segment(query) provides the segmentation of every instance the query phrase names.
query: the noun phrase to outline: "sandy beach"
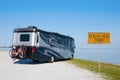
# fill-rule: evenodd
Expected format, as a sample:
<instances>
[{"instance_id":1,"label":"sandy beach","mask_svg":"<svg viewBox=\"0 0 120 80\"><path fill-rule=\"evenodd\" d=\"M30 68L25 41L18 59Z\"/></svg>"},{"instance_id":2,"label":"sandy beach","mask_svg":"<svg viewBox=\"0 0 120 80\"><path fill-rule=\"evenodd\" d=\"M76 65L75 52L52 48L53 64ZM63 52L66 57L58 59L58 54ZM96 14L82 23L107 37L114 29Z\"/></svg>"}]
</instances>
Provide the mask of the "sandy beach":
<instances>
[{"instance_id":1,"label":"sandy beach","mask_svg":"<svg viewBox=\"0 0 120 80\"><path fill-rule=\"evenodd\" d=\"M70 64L65 61L61 61L52 63L35 63L30 60L26 60L18 61L13 62L11 58L9 57L8 52L4 51L0 51L0 79L3 80L104 80L104 79L94 73L93 73L90 71L80 68L75 67L74 65Z\"/></svg>"}]
</instances>

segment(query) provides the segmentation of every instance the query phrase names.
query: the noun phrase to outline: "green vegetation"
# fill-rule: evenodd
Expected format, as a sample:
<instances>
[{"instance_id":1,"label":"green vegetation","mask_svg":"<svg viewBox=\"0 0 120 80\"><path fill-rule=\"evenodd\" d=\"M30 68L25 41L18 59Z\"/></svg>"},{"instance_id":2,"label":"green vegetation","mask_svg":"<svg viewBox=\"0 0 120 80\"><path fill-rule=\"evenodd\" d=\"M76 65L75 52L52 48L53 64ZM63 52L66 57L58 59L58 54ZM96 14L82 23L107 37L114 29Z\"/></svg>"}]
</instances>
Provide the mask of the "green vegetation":
<instances>
[{"instance_id":1,"label":"green vegetation","mask_svg":"<svg viewBox=\"0 0 120 80\"><path fill-rule=\"evenodd\" d=\"M120 80L120 66L115 65L111 64L101 63L101 69L100 74L104 75L106 80ZM76 66L87 69L94 72L98 73L99 72L98 67L98 62L89 61L87 60L74 59L72 60L67 61L69 62L76 65Z\"/></svg>"}]
</instances>

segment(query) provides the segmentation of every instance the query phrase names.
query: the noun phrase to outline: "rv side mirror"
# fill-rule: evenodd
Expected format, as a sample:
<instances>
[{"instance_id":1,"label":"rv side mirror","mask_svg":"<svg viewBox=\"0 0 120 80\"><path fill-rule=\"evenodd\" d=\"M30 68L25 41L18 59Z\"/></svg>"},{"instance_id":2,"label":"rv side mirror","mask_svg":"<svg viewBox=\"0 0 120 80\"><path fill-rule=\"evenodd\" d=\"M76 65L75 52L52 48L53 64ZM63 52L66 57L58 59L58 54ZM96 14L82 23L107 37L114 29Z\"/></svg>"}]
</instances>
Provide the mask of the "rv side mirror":
<instances>
[{"instance_id":1,"label":"rv side mirror","mask_svg":"<svg viewBox=\"0 0 120 80\"><path fill-rule=\"evenodd\" d=\"M73 44L72 43L71 48L75 49L77 47Z\"/></svg>"}]
</instances>

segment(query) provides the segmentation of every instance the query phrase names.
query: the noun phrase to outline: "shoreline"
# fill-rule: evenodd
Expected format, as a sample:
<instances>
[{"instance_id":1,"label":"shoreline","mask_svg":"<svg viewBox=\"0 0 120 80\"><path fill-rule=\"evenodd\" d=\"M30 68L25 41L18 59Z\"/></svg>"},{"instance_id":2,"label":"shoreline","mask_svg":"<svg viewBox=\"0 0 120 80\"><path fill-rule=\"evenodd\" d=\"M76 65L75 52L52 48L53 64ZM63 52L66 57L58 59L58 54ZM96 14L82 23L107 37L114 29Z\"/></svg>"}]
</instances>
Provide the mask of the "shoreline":
<instances>
[{"instance_id":1,"label":"shoreline","mask_svg":"<svg viewBox=\"0 0 120 80\"><path fill-rule=\"evenodd\" d=\"M120 66L120 63L114 63L110 62L112 63L108 62L101 61L100 63L109 64L117 66ZM85 60L95 62L99 62L95 60L86 59L74 58L75 59Z\"/></svg>"}]
</instances>

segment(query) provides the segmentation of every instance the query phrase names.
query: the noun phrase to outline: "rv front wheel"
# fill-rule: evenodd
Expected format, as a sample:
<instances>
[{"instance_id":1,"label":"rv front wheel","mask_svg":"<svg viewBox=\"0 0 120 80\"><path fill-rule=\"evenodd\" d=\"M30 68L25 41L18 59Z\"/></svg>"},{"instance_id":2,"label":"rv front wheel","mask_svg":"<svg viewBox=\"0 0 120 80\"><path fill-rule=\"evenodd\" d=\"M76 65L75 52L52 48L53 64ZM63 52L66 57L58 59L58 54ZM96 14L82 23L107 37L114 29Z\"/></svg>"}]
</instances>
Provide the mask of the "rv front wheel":
<instances>
[{"instance_id":1,"label":"rv front wheel","mask_svg":"<svg viewBox=\"0 0 120 80\"><path fill-rule=\"evenodd\" d=\"M52 63L53 63L55 59L54 56L51 56L49 62Z\"/></svg>"}]
</instances>

